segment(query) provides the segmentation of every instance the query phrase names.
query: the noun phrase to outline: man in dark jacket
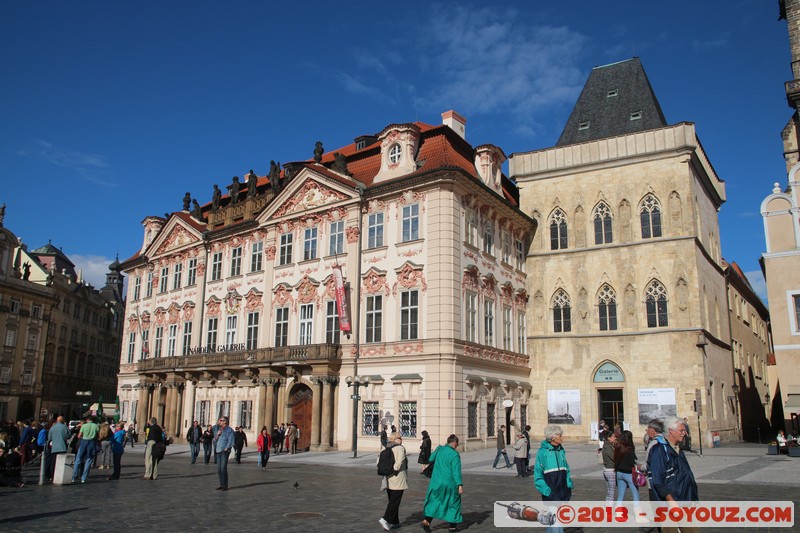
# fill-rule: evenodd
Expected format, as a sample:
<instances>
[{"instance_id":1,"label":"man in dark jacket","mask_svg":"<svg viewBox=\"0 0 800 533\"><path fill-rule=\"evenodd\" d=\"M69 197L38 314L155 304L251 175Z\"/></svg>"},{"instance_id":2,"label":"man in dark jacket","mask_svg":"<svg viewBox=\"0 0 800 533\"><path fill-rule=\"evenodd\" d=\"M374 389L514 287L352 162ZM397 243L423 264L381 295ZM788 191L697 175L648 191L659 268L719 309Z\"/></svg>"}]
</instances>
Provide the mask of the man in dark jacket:
<instances>
[{"instance_id":1,"label":"man in dark jacket","mask_svg":"<svg viewBox=\"0 0 800 533\"><path fill-rule=\"evenodd\" d=\"M164 441L162 428L157 423L157 419L152 416L145 430L146 436L145 463L145 472L144 479L156 480L158 476L158 466L159 460L153 457L153 448L156 443L160 443Z\"/></svg>"},{"instance_id":2,"label":"man in dark jacket","mask_svg":"<svg viewBox=\"0 0 800 533\"><path fill-rule=\"evenodd\" d=\"M190 447L191 464L195 464L199 451L202 440L203 434L202 428L199 426L199 422L196 419L188 430L186 437L188 443Z\"/></svg>"},{"instance_id":3,"label":"man in dark jacket","mask_svg":"<svg viewBox=\"0 0 800 533\"><path fill-rule=\"evenodd\" d=\"M651 480L655 494L660 501L699 501L698 488L690 466L680 445L686 434L685 420L675 417L668 417L665 422L666 438L664 442L659 438L649 445L654 447L649 451L648 458ZM680 531L684 531L683 526Z\"/></svg>"},{"instance_id":4,"label":"man in dark jacket","mask_svg":"<svg viewBox=\"0 0 800 533\"><path fill-rule=\"evenodd\" d=\"M505 425L501 425L497 433L497 453L493 464L493 468L497 468L497 464L502 456L505 460L507 469L513 467L509 460L506 449L505 437L504 433Z\"/></svg>"},{"instance_id":5,"label":"man in dark jacket","mask_svg":"<svg viewBox=\"0 0 800 533\"><path fill-rule=\"evenodd\" d=\"M247 439L245 434L241 427L237 427L235 433L234 447L236 452L236 462L241 464L241 456L243 447L247 446Z\"/></svg>"}]
</instances>

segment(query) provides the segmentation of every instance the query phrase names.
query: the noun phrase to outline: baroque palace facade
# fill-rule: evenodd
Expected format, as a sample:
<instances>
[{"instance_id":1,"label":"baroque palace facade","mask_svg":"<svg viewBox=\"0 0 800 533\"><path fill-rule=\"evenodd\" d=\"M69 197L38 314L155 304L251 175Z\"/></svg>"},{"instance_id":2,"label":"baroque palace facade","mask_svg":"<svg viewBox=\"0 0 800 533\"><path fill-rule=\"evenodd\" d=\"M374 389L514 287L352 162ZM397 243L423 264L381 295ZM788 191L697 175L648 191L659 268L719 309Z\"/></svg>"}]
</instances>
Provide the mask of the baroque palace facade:
<instances>
[{"instance_id":1,"label":"baroque palace facade","mask_svg":"<svg viewBox=\"0 0 800 533\"><path fill-rule=\"evenodd\" d=\"M272 163L268 176L249 173L241 184L235 177L225 194L215 185L211 203L201 206L186 195L183 210L165 217L146 217L141 250L120 265L129 278L119 380L122 418L142 424L151 416L157 417L171 436L182 437L193 420L212 425L223 414L252 437L264 426L293 421L300 428L300 450L350 449L355 423L361 448L378 450L381 427L395 425L407 440L419 439L424 428L437 443L455 431L467 449L494 446L495 425L504 420L525 424L532 387L527 349L527 290L526 257L536 224L518 208L516 186L501 173L505 155L494 145L471 146L464 140L465 120L450 110L439 127L418 123L389 125L377 135L365 135L335 152L325 152L319 142L311 160L283 165Z\"/></svg>"}]
</instances>

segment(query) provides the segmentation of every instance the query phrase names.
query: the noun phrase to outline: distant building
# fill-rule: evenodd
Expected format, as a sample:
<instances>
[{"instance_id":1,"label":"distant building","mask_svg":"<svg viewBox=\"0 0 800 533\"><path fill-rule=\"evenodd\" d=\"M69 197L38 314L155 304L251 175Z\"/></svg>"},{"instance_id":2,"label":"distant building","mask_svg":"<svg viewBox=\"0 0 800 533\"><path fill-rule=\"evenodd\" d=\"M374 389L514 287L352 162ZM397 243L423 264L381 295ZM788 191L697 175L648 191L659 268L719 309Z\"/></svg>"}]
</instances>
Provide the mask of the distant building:
<instances>
[{"instance_id":1,"label":"distant building","mask_svg":"<svg viewBox=\"0 0 800 533\"><path fill-rule=\"evenodd\" d=\"M111 266L106 285L99 292L79 279L72 263L61 251L50 244L30 252L0 220L0 333L3 339L2 354L0 361L0 419L50 419L59 413L71 418L78 417L101 398L105 403L114 404L118 363L120 318L124 314L122 279L116 262Z\"/></svg>"},{"instance_id":2,"label":"distant building","mask_svg":"<svg viewBox=\"0 0 800 533\"><path fill-rule=\"evenodd\" d=\"M412 448L425 428L436 443L456 432L466 448L494 447L495 428L501 423L526 423L531 389L526 341L527 278L525 258L536 227L518 207L516 187L502 174L503 152L492 144L473 147L464 139L465 119L450 111L439 126L418 123L390 124L377 134L360 136L350 145L326 153L318 143L315 159L278 166L275 162L267 176L249 175L215 191L211 202L190 210L187 196L182 211L144 218L144 239L138 251L121 265L129 280L119 380L123 417L140 423L155 415L173 437L182 437L193 419L205 426L225 414L252 436L265 425L294 421L300 428L300 449L350 449L355 422L360 448L378 450L381 427L395 425Z\"/></svg>"},{"instance_id":3,"label":"distant building","mask_svg":"<svg viewBox=\"0 0 800 533\"><path fill-rule=\"evenodd\" d=\"M532 215L540 229L530 249L528 262L529 324L532 394L530 410L539 421L545 415L564 424L566 438L586 439L599 419L628 424L635 435L641 435L649 419L677 414L692 419L691 430L697 443L697 414L706 446L716 437L725 440L738 439L736 403L731 401L734 376L723 258L721 253L717 212L725 200L725 184L714 171L691 123L668 124L638 58L593 68L556 147L510 155L509 176L519 185L521 210Z\"/></svg>"}]
</instances>

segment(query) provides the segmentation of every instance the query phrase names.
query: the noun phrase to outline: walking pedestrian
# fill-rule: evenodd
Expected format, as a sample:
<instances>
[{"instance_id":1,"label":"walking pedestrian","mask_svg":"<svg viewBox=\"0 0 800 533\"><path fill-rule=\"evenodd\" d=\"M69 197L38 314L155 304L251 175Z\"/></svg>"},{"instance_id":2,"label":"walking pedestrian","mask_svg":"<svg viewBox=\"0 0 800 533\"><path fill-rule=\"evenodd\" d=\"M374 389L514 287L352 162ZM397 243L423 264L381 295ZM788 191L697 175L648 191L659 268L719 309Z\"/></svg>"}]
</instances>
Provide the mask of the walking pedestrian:
<instances>
[{"instance_id":1,"label":"walking pedestrian","mask_svg":"<svg viewBox=\"0 0 800 533\"><path fill-rule=\"evenodd\" d=\"M231 450L234 445L234 431L228 426L228 417L223 416L219 418L216 428L214 439L214 443L215 461L218 467L218 476L220 484L216 490L228 491L228 461Z\"/></svg>"},{"instance_id":2,"label":"walking pedestrian","mask_svg":"<svg viewBox=\"0 0 800 533\"><path fill-rule=\"evenodd\" d=\"M530 434L531 426L526 424L523 434L526 440L527 448L527 455L525 459L524 467L526 476L530 476L531 474L530 462L531 454L531 447Z\"/></svg>"},{"instance_id":3,"label":"walking pedestrian","mask_svg":"<svg viewBox=\"0 0 800 533\"><path fill-rule=\"evenodd\" d=\"M281 423L279 431L279 453L283 453L284 449L284 445L286 441L286 433L287 429L285 423ZM287 450L288 452L288 447Z\"/></svg>"},{"instance_id":4,"label":"walking pedestrian","mask_svg":"<svg viewBox=\"0 0 800 533\"><path fill-rule=\"evenodd\" d=\"M423 513L424 517L421 526L424 531L431 533L431 522L435 518L449 522L449 532L459 531L458 526L463 520L461 509L461 497L463 493L463 486L461 470L461 459L457 450L459 439L454 433L447 438L447 444L438 446L430 456L430 462L436 462L426 494Z\"/></svg>"},{"instance_id":5,"label":"walking pedestrian","mask_svg":"<svg viewBox=\"0 0 800 533\"><path fill-rule=\"evenodd\" d=\"M203 437L202 429L196 419L187 432L186 438L190 448L191 464L195 464Z\"/></svg>"},{"instance_id":6,"label":"walking pedestrian","mask_svg":"<svg viewBox=\"0 0 800 533\"><path fill-rule=\"evenodd\" d=\"M266 426L263 426L256 442L259 455L260 463L262 470L266 470L270 455L270 449L272 446L272 439Z\"/></svg>"},{"instance_id":7,"label":"walking pedestrian","mask_svg":"<svg viewBox=\"0 0 800 533\"><path fill-rule=\"evenodd\" d=\"M164 434L162 429L157 423L157 419L152 417L145 429L145 441L146 445L145 452L145 470L144 479L155 480L158 476L158 463L161 460L153 456L153 448L155 444L164 442Z\"/></svg>"},{"instance_id":8,"label":"walking pedestrian","mask_svg":"<svg viewBox=\"0 0 800 533\"><path fill-rule=\"evenodd\" d=\"M128 428L126 434L126 446L129 442L130 444L133 449L136 438L136 434L135 425L136 424L132 423L131 424Z\"/></svg>"},{"instance_id":9,"label":"walking pedestrian","mask_svg":"<svg viewBox=\"0 0 800 533\"><path fill-rule=\"evenodd\" d=\"M277 454L281 439L282 439L279 428L277 424L275 424L272 430L271 436L273 451L274 454Z\"/></svg>"},{"instance_id":10,"label":"walking pedestrian","mask_svg":"<svg viewBox=\"0 0 800 533\"><path fill-rule=\"evenodd\" d=\"M664 426L662 420L653 419L648 423L645 434L647 442L645 460L645 469L648 480L649 501L658 501L658 498L654 491L650 471L650 454L656 448L658 444L666 444L667 442L664 436Z\"/></svg>"},{"instance_id":11,"label":"walking pedestrian","mask_svg":"<svg viewBox=\"0 0 800 533\"><path fill-rule=\"evenodd\" d=\"M113 434L111 441L111 446L113 457L113 472L111 476L106 479L110 480L117 480L120 478L121 468L121 459L124 451L127 435L124 422L119 422L116 430Z\"/></svg>"},{"instance_id":12,"label":"walking pedestrian","mask_svg":"<svg viewBox=\"0 0 800 533\"><path fill-rule=\"evenodd\" d=\"M287 450L290 454L294 454L296 450L294 444L296 431L297 429L294 422L290 422L287 428L286 437L286 444Z\"/></svg>"},{"instance_id":13,"label":"walking pedestrian","mask_svg":"<svg viewBox=\"0 0 800 533\"><path fill-rule=\"evenodd\" d=\"M527 471L525 468L525 461L528 453L527 446L527 442L523 435L520 431L516 436L516 440L513 446L515 450L515 454L514 463L517 469L517 477L527 477Z\"/></svg>"},{"instance_id":14,"label":"walking pedestrian","mask_svg":"<svg viewBox=\"0 0 800 533\"><path fill-rule=\"evenodd\" d=\"M617 492L617 501L620 502L624 501L625 494L628 488L630 488L634 502L640 502L638 487L633 483L632 474L632 469L636 467L637 459L633 443L629 440L627 435L614 432L614 436L617 441L614 451L613 457Z\"/></svg>"},{"instance_id":15,"label":"walking pedestrian","mask_svg":"<svg viewBox=\"0 0 800 533\"><path fill-rule=\"evenodd\" d=\"M387 447L389 442L387 430L387 426L383 425L385 426L382 426L382 430L380 433L380 440L381 448L385 448Z\"/></svg>"},{"instance_id":16,"label":"walking pedestrian","mask_svg":"<svg viewBox=\"0 0 800 533\"><path fill-rule=\"evenodd\" d=\"M534 486L541 493L543 501L569 501L572 495L573 483L562 442L563 438L563 431L561 427L556 425L547 425L544 430L545 438L542 442L536 456L534 468ZM545 530L549 533L558 533L563 532L563 527L559 526L548 526ZM555 507L550 511L555 513Z\"/></svg>"},{"instance_id":17,"label":"walking pedestrian","mask_svg":"<svg viewBox=\"0 0 800 533\"><path fill-rule=\"evenodd\" d=\"M407 477L407 473L408 463L405 449L402 445L402 437L397 431L388 436L389 440L387 446L391 449L394 459L393 469L395 473L386 477L386 489L388 500L387 506L383 515L379 522L386 532L391 529L400 527L399 514L399 508L402 498L404 490L408 488Z\"/></svg>"},{"instance_id":18,"label":"walking pedestrian","mask_svg":"<svg viewBox=\"0 0 800 533\"><path fill-rule=\"evenodd\" d=\"M603 477L606 482L607 486L606 502L616 502L617 486L616 475L614 461L614 451L617 439L615 434L610 433L604 438L602 451L603 469Z\"/></svg>"},{"instance_id":19,"label":"walking pedestrian","mask_svg":"<svg viewBox=\"0 0 800 533\"><path fill-rule=\"evenodd\" d=\"M511 468L511 463L510 463L506 449L505 438L504 433L506 425L501 425L498 431L497 436L496 442L497 448L497 453L494 461L493 468L497 468L497 464L501 457L503 457L506 463L506 468Z\"/></svg>"},{"instance_id":20,"label":"walking pedestrian","mask_svg":"<svg viewBox=\"0 0 800 533\"><path fill-rule=\"evenodd\" d=\"M78 436L80 442L74 464L72 478L72 482L76 481L79 475L81 475L81 483L86 483L96 451L96 440L99 430L98 425L94 422L92 417L88 417L79 431Z\"/></svg>"},{"instance_id":21,"label":"walking pedestrian","mask_svg":"<svg viewBox=\"0 0 800 533\"><path fill-rule=\"evenodd\" d=\"M204 430L202 436L202 440L204 452L204 464L209 464L212 452L212 447L214 435L213 430L211 425L209 424L206 430Z\"/></svg>"},{"instance_id":22,"label":"walking pedestrian","mask_svg":"<svg viewBox=\"0 0 800 533\"><path fill-rule=\"evenodd\" d=\"M236 460L237 464L241 464L241 458L243 447L247 446L247 440L246 435L241 427L236 427L234 434L234 447L236 454Z\"/></svg>"},{"instance_id":23,"label":"walking pedestrian","mask_svg":"<svg viewBox=\"0 0 800 533\"><path fill-rule=\"evenodd\" d=\"M112 456L111 441L114 433L108 423L103 423L100 427L98 438L101 448L100 452L101 454L101 462L99 469L112 469Z\"/></svg>"},{"instance_id":24,"label":"walking pedestrian","mask_svg":"<svg viewBox=\"0 0 800 533\"><path fill-rule=\"evenodd\" d=\"M423 430L421 433L422 437L422 441L420 447L420 453L418 457L418 464L428 465L431 453L432 445L431 440L427 431Z\"/></svg>"}]
</instances>

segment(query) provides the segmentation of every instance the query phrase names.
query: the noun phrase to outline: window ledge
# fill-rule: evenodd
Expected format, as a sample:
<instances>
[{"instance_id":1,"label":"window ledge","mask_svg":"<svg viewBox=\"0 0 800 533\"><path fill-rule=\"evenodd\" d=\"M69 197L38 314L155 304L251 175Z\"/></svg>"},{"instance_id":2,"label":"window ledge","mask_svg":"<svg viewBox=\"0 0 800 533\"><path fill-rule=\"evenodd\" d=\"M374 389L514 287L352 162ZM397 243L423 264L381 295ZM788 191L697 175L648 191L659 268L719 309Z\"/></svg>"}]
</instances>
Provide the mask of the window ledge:
<instances>
[{"instance_id":1,"label":"window ledge","mask_svg":"<svg viewBox=\"0 0 800 533\"><path fill-rule=\"evenodd\" d=\"M307 265L321 262L321 260L318 256L317 258L300 261L298 264L301 265Z\"/></svg>"}]
</instances>

